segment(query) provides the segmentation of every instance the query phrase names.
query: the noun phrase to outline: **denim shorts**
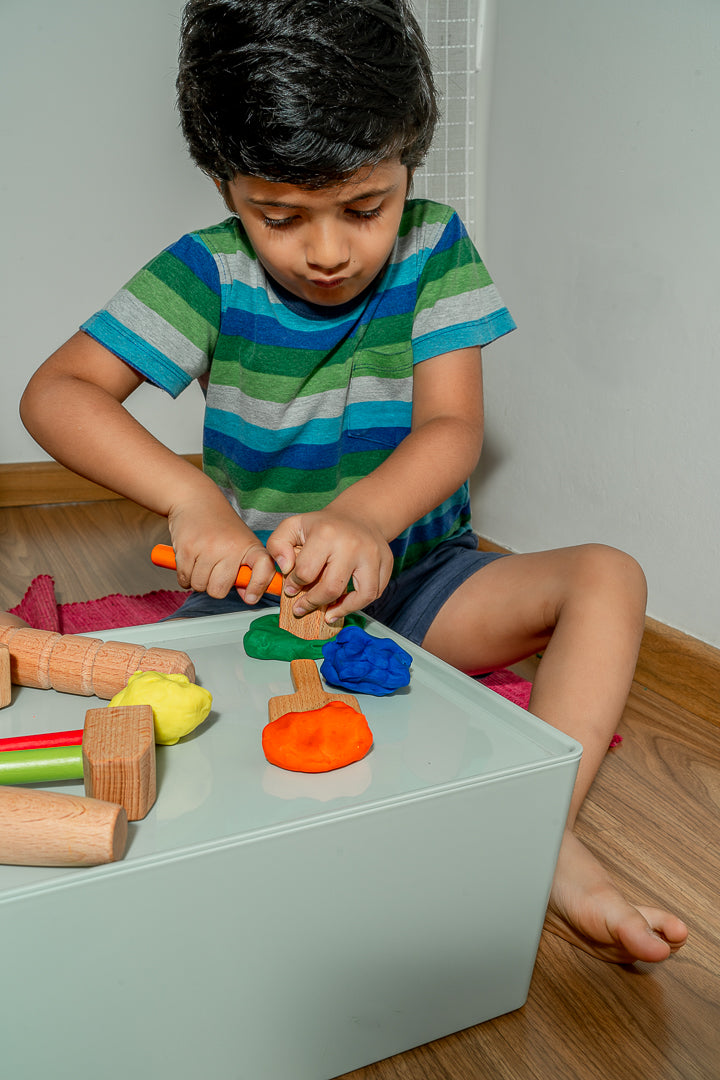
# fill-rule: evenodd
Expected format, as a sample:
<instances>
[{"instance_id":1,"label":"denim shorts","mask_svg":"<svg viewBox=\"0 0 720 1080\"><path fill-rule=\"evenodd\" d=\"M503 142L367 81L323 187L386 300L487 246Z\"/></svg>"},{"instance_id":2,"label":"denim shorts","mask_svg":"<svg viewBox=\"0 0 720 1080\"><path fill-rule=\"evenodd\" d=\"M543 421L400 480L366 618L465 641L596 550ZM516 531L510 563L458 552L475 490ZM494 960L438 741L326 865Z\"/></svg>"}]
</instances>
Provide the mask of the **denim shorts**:
<instances>
[{"instance_id":1,"label":"denim shorts","mask_svg":"<svg viewBox=\"0 0 720 1080\"><path fill-rule=\"evenodd\" d=\"M505 557L500 553L483 552L477 549L477 537L472 533L465 533L439 545L416 564L391 580L381 596L364 609L365 613L420 646L435 617L445 602L464 581L495 559ZM255 605L246 605L234 589L225 598L217 599L202 593L193 593L169 619L195 617L244 611L258 611L279 606L277 598L266 595Z\"/></svg>"}]
</instances>

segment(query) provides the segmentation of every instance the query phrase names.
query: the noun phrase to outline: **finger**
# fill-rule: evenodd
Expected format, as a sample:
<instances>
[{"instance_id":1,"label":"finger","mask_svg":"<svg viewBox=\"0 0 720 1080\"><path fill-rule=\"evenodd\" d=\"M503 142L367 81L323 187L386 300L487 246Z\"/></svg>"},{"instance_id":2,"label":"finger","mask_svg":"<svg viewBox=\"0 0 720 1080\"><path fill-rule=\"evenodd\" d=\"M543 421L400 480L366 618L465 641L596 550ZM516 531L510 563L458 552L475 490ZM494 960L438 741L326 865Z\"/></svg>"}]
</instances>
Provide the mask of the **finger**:
<instances>
[{"instance_id":1,"label":"finger","mask_svg":"<svg viewBox=\"0 0 720 1080\"><path fill-rule=\"evenodd\" d=\"M287 575L295 567L296 551L304 542L304 535L301 525L301 518L296 515L281 522L269 537L266 544L267 551L280 569L283 574Z\"/></svg>"},{"instance_id":2,"label":"finger","mask_svg":"<svg viewBox=\"0 0 720 1080\"><path fill-rule=\"evenodd\" d=\"M327 563L321 576L301 593L292 611L299 617L320 608L324 608L336 603L345 597L351 576L351 571L342 568L340 564Z\"/></svg>"},{"instance_id":3,"label":"finger","mask_svg":"<svg viewBox=\"0 0 720 1080\"><path fill-rule=\"evenodd\" d=\"M301 591L313 592L308 610L312 610L336 598L344 590L350 571L341 571L338 564L328 563L326 549L318 544L309 543L294 551L294 566L285 576L284 587L285 594L292 597ZM339 590L333 593L333 589Z\"/></svg>"},{"instance_id":4,"label":"finger","mask_svg":"<svg viewBox=\"0 0 720 1080\"><path fill-rule=\"evenodd\" d=\"M235 560L223 559L215 563L211 568L206 581L205 590L208 595L218 599L227 596L234 584L237 576L238 566ZM195 579L193 575L193 588Z\"/></svg>"},{"instance_id":5,"label":"finger","mask_svg":"<svg viewBox=\"0 0 720 1080\"><path fill-rule=\"evenodd\" d=\"M238 592L243 600L250 605L255 604L269 588L276 573L275 566L272 559L263 551L263 555L252 562L250 580L245 588L238 588Z\"/></svg>"},{"instance_id":6,"label":"finger","mask_svg":"<svg viewBox=\"0 0 720 1080\"><path fill-rule=\"evenodd\" d=\"M335 622L356 611L361 610L382 595L390 579L392 568L392 560L388 565L384 560L380 567L376 570L370 567L358 570L353 576L352 583L354 588L327 607L326 618L329 623Z\"/></svg>"}]
</instances>

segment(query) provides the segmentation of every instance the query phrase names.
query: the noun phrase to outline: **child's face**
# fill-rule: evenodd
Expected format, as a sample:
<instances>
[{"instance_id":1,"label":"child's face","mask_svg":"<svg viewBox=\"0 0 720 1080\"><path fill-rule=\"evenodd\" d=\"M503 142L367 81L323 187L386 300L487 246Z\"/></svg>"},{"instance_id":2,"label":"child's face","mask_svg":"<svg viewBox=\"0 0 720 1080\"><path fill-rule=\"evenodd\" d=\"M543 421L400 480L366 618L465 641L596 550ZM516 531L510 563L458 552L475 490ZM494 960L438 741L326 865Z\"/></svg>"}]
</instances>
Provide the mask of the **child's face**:
<instances>
[{"instance_id":1,"label":"child's face","mask_svg":"<svg viewBox=\"0 0 720 1080\"><path fill-rule=\"evenodd\" d=\"M396 159L362 168L343 183L310 191L297 185L239 175L227 184L227 203L240 219L259 259L270 275L294 295L316 304L329 305L341 304L358 296L383 268L394 246L409 184L408 169Z\"/></svg>"}]
</instances>

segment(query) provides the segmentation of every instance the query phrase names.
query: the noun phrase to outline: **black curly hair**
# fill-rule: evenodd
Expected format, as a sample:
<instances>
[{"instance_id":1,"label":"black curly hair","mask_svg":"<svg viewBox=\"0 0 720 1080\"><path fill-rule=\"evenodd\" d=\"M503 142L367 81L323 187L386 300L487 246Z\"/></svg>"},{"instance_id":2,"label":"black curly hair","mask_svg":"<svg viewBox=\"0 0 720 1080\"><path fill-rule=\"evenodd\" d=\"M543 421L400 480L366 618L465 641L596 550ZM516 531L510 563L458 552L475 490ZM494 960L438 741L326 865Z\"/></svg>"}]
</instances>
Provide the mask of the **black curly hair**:
<instances>
[{"instance_id":1,"label":"black curly hair","mask_svg":"<svg viewBox=\"0 0 720 1080\"><path fill-rule=\"evenodd\" d=\"M239 174L315 188L342 181L361 167L396 157L412 171L421 163L430 145L438 115L437 99L428 52L408 0L190 0L183 15L177 88L181 125L192 157L201 170L224 182Z\"/></svg>"}]
</instances>

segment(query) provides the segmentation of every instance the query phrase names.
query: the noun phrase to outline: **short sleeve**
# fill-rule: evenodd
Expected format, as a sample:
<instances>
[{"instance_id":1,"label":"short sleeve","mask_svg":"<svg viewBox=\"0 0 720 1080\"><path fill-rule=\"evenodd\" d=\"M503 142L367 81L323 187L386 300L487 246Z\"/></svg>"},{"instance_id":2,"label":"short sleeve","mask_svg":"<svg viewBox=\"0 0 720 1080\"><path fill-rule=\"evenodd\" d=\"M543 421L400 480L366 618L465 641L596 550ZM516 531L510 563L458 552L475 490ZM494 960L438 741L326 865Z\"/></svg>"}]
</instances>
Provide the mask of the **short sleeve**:
<instances>
[{"instance_id":1,"label":"short sleeve","mask_svg":"<svg viewBox=\"0 0 720 1080\"><path fill-rule=\"evenodd\" d=\"M194 380L202 377L208 372L219 333L222 305L219 271L214 255L198 234L188 234L156 257L141 270L105 306L82 325L81 329L136 370L150 382L176 397Z\"/></svg>"},{"instance_id":2,"label":"short sleeve","mask_svg":"<svg viewBox=\"0 0 720 1080\"><path fill-rule=\"evenodd\" d=\"M485 346L514 329L515 323L458 215L453 212L425 257L419 279L413 325L413 352L415 363L447 352L476 345Z\"/></svg>"}]
</instances>

